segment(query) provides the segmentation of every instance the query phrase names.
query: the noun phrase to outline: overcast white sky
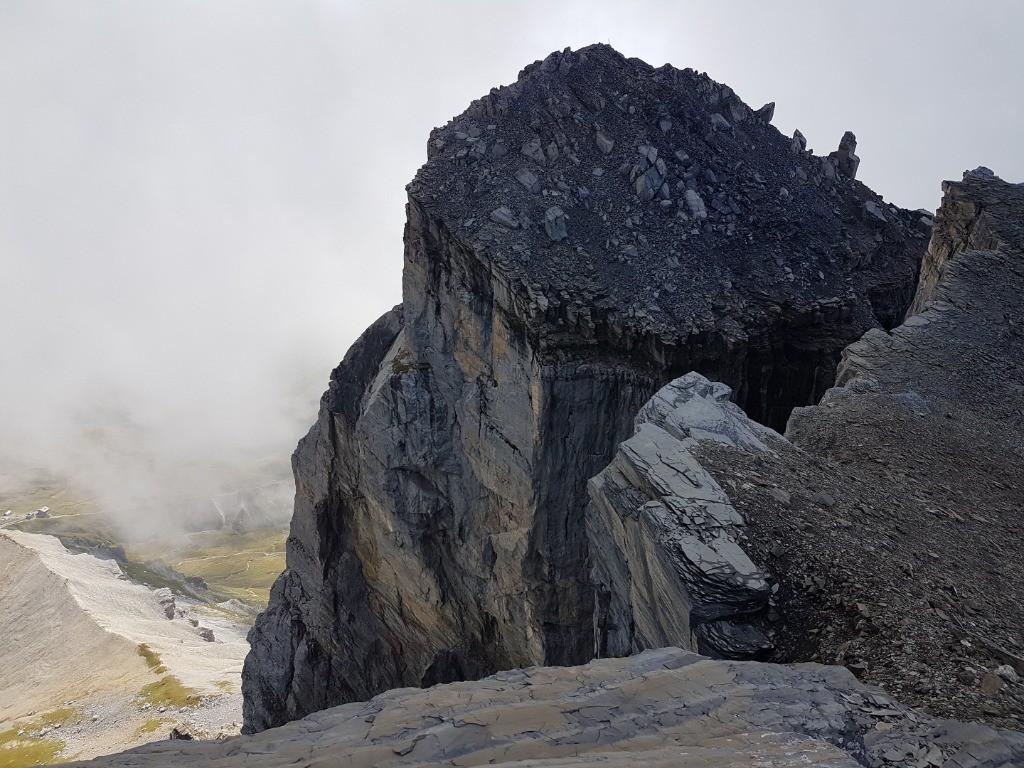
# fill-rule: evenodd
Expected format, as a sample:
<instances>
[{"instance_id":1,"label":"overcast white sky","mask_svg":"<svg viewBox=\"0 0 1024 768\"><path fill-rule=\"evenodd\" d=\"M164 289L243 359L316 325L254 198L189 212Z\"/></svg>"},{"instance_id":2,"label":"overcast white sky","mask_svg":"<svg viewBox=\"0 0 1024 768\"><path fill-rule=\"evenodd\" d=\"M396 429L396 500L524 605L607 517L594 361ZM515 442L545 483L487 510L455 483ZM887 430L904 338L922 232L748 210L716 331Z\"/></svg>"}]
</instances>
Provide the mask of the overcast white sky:
<instances>
[{"instance_id":1,"label":"overcast white sky","mask_svg":"<svg viewBox=\"0 0 1024 768\"><path fill-rule=\"evenodd\" d=\"M150 457L158 468L181 457L230 456L253 447L287 454L315 416L316 394L350 343L371 320L399 300L405 186L424 159L427 134L495 85L513 82L520 68L554 50L602 41L651 63L696 68L733 87L753 108L775 100L775 125L788 134L798 127L818 153L834 149L845 129L859 136L860 178L893 202L912 208L937 206L940 181L984 163L1009 180L1024 180L1024 105L1020 83L1024 70L1024 4L1017 2L707 2L349 1L71 0L0 0L0 454L50 455L58 464L83 451L77 423L111 412L126 414L151 441Z\"/></svg>"}]
</instances>

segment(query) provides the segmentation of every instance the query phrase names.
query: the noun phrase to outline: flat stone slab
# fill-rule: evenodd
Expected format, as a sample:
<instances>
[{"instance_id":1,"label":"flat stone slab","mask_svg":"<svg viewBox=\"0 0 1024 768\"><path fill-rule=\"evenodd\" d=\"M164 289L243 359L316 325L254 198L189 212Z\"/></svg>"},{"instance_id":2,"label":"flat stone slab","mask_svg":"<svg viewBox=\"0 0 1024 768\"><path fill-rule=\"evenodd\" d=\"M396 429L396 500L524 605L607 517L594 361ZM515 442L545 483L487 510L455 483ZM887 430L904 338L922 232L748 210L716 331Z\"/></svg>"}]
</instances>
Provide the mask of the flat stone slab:
<instances>
[{"instance_id":1,"label":"flat stone slab","mask_svg":"<svg viewBox=\"0 0 1024 768\"><path fill-rule=\"evenodd\" d=\"M859 765L1000 768L1024 760L1024 736L977 725L938 721L900 706L879 690L864 686L843 668L809 664L790 666L712 660L670 647L622 659L606 659L577 667L535 668L505 672L479 681L390 691L367 702L342 705L255 735L212 742L165 741L75 766L138 768L145 766L346 766L351 768L396 766L673 766L679 768L801 767L854 768Z\"/></svg>"}]
</instances>

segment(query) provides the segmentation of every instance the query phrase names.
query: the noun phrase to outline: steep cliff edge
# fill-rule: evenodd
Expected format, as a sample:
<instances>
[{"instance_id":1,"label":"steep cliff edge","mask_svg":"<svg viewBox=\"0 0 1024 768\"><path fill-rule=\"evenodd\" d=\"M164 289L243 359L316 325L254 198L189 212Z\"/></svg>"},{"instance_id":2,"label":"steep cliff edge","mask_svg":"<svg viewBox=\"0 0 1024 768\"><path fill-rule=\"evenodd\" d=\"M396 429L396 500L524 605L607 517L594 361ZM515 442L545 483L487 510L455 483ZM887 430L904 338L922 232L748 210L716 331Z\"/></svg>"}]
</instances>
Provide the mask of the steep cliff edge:
<instances>
[{"instance_id":1,"label":"steep cliff edge","mask_svg":"<svg viewBox=\"0 0 1024 768\"><path fill-rule=\"evenodd\" d=\"M586 532L587 481L607 467L641 406L667 381L694 369L735 389L736 402L755 419L781 428L793 407L813 403L833 382L839 351L871 328L897 325L911 301L923 244L916 214L889 207L856 180L850 136L836 157L814 157L798 135L787 139L770 125L771 106L753 112L728 88L694 72L627 60L605 45L554 54L524 70L516 84L494 90L429 138L427 163L409 186L402 304L370 327L334 373L316 423L292 459L297 486L287 565L250 637L252 647L243 676L246 730L255 732L342 702L368 698L386 689L474 678L508 667L583 662L599 652Z\"/></svg>"}]
</instances>

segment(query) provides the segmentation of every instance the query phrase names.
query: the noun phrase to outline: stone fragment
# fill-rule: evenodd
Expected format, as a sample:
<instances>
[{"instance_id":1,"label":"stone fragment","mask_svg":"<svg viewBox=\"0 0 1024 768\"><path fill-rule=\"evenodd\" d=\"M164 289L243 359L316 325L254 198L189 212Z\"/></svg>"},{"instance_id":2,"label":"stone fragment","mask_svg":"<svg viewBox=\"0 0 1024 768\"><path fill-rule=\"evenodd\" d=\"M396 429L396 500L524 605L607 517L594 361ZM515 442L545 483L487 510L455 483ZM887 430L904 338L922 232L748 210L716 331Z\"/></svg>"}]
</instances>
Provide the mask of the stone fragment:
<instances>
[{"instance_id":1,"label":"stone fragment","mask_svg":"<svg viewBox=\"0 0 1024 768\"><path fill-rule=\"evenodd\" d=\"M926 416L932 413L932 409L924 398L916 392L902 392L893 395L893 399L920 416Z\"/></svg>"},{"instance_id":2,"label":"stone fragment","mask_svg":"<svg viewBox=\"0 0 1024 768\"><path fill-rule=\"evenodd\" d=\"M837 153L838 165L838 171L840 175L850 179L855 179L860 160L855 153L857 143L855 135L851 132L847 131L841 139Z\"/></svg>"},{"instance_id":3,"label":"stone fragment","mask_svg":"<svg viewBox=\"0 0 1024 768\"><path fill-rule=\"evenodd\" d=\"M828 509L833 508L836 504L835 500L829 493L822 491L820 491L811 496L811 502L819 505Z\"/></svg>"},{"instance_id":4,"label":"stone fragment","mask_svg":"<svg viewBox=\"0 0 1024 768\"><path fill-rule=\"evenodd\" d=\"M608 155L613 151L615 142L602 131L598 130L595 135L595 140L598 148L603 154Z\"/></svg>"},{"instance_id":5,"label":"stone fragment","mask_svg":"<svg viewBox=\"0 0 1024 768\"><path fill-rule=\"evenodd\" d=\"M657 194L663 183L664 177L656 166L651 166L642 174L638 176L635 182L635 186L636 192L641 201L646 202L652 200Z\"/></svg>"},{"instance_id":6,"label":"stone fragment","mask_svg":"<svg viewBox=\"0 0 1024 768\"><path fill-rule=\"evenodd\" d=\"M980 688L984 694L991 697L996 695L1002 690L1006 683L1003 678L998 675L991 673L986 673L982 679Z\"/></svg>"},{"instance_id":7,"label":"stone fragment","mask_svg":"<svg viewBox=\"0 0 1024 768\"><path fill-rule=\"evenodd\" d=\"M731 125L725 117L719 113L713 113L711 116L711 124L714 130L730 130Z\"/></svg>"},{"instance_id":8,"label":"stone fragment","mask_svg":"<svg viewBox=\"0 0 1024 768\"><path fill-rule=\"evenodd\" d=\"M569 235L567 235L566 217L564 212L560 207L554 206L549 208L545 211L544 222L544 228L549 238L553 243L564 239Z\"/></svg>"},{"instance_id":9,"label":"stone fragment","mask_svg":"<svg viewBox=\"0 0 1024 768\"><path fill-rule=\"evenodd\" d=\"M873 201L868 201L864 203L864 208L867 213L882 222L887 222L887 219L881 207Z\"/></svg>"},{"instance_id":10,"label":"stone fragment","mask_svg":"<svg viewBox=\"0 0 1024 768\"><path fill-rule=\"evenodd\" d=\"M707 211L703 200L699 194L693 190L685 190L684 198L689 208L691 217L698 222L707 219Z\"/></svg>"},{"instance_id":11,"label":"stone fragment","mask_svg":"<svg viewBox=\"0 0 1024 768\"><path fill-rule=\"evenodd\" d=\"M516 179L530 192L537 195L541 190L541 186L538 177L528 169L522 168L516 172Z\"/></svg>"},{"instance_id":12,"label":"stone fragment","mask_svg":"<svg viewBox=\"0 0 1024 768\"><path fill-rule=\"evenodd\" d=\"M795 153L801 153L806 151L807 142L805 136L798 130L794 130L794 131L791 143L791 150Z\"/></svg>"},{"instance_id":13,"label":"stone fragment","mask_svg":"<svg viewBox=\"0 0 1024 768\"><path fill-rule=\"evenodd\" d=\"M529 141L524 143L520 153L541 165L545 165L548 160L543 147L539 138L535 137Z\"/></svg>"},{"instance_id":14,"label":"stone fragment","mask_svg":"<svg viewBox=\"0 0 1024 768\"><path fill-rule=\"evenodd\" d=\"M509 228L519 228L519 220L514 214L511 209L506 206L501 206L490 213L490 220L496 223Z\"/></svg>"},{"instance_id":15,"label":"stone fragment","mask_svg":"<svg viewBox=\"0 0 1024 768\"><path fill-rule=\"evenodd\" d=\"M174 595L169 588L162 588L154 591L162 611L167 619L174 619L176 614L176 601Z\"/></svg>"},{"instance_id":16,"label":"stone fragment","mask_svg":"<svg viewBox=\"0 0 1024 768\"><path fill-rule=\"evenodd\" d=\"M1020 678L1014 667L1008 664L1004 664L994 669L994 674L998 676L1005 681L1009 683L1016 683L1020 682Z\"/></svg>"},{"instance_id":17,"label":"stone fragment","mask_svg":"<svg viewBox=\"0 0 1024 768\"><path fill-rule=\"evenodd\" d=\"M775 102L769 102L754 112L755 118L760 121L766 123L770 123L774 116Z\"/></svg>"}]
</instances>

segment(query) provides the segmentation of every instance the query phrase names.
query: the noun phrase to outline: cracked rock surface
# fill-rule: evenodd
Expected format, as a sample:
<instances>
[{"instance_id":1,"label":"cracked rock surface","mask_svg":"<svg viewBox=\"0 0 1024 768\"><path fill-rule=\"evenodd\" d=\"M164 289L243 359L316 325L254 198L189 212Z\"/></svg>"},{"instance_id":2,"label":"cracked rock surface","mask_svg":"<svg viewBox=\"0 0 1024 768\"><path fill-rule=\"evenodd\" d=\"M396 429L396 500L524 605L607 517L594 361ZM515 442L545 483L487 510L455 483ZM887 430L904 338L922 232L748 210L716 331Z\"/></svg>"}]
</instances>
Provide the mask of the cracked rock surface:
<instances>
[{"instance_id":1,"label":"cracked rock surface","mask_svg":"<svg viewBox=\"0 0 1024 768\"><path fill-rule=\"evenodd\" d=\"M981 725L940 720L908 710L877 689L865 686L840 667L805 664L788 667L754 662L715 661L671 647L623 659L604 659L579 667L516 669L474 682L389 691L367 702L347 704L254 736L211 742L165 741L77 766L139 768L150 766L235 766L338 765L380 768L407 766L653 766L657 768L747 768L751 766L844 768L898 766L918 768L1004 768L1024 761L1024 736Z\"/></svg>"},{"instance_id":2,"label":"cracked rock surface","mask_svg":"<svg viewBox=\"0 0 1024 768\"><path fill-rule=\"evenodd\" d=\"M595 602L586 532L587 481L608 466L639 410L666 382L693 370L733 388L737 404L759 421L781 428L792 407L811 404L831 385L840 350L869 329L898 324L910 302L924 244L918 213L899 210L768 124L772 109L750 110L731 89L689 69L655 68L601 45L557 53L524 69L515 85L494 89L429 138L427 162L409 186L402 304L368 329L333 374L316 423L294 453L296 499L286 566L250 636L252 648L243 673L246 731L258 731L346 701L365 700L386 689L468 679L519 666L584 663L596 653Z\"/></svg>"}]
</instances>

